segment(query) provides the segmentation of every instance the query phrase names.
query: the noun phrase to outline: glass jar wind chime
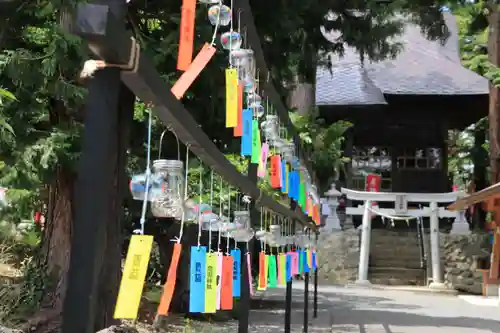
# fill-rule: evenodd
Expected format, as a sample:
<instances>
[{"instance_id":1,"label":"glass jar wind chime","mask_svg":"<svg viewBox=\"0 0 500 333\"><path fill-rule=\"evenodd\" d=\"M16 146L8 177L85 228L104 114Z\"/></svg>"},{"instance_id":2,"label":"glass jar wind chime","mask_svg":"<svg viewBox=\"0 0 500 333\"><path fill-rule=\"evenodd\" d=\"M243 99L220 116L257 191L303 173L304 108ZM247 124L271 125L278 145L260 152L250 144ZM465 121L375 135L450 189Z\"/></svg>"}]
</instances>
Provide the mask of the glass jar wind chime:
<instances>
[{"instance_id":1,"label":"glass jar wind chime","mask_svg":"<svg viewBox=\"0 0 500 333\"><path fill-rule=\"evenodd\" d=\"M185 179L184 164L180 159L180 144L176 135L178 156L177 160L161 159L162 142L166 131L164 131L160 138L160 143L158 159L153 162L153 187L156 194L151 203L151 211L154 216L160 218L173 218L181 220L184 209L184 201L183 192Z\"/></svg>"}]
</instances>

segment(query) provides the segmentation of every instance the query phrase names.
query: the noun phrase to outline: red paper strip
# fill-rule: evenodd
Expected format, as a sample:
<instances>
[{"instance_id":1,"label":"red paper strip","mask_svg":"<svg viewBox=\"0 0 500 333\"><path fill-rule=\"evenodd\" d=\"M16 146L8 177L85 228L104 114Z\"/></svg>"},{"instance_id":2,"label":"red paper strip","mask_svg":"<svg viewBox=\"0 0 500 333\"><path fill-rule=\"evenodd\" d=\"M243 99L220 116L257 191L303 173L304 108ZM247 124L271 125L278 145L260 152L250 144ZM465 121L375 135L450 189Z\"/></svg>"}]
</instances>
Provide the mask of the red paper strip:
<instances>
[{"instance_id":1,"label":"red paper strip","mask_svg":"<svg viewBox=\"0 0 500 333\"><path fill-rule=\"evenodd\" d=\"M182 245L175 242L171 261L167 276L167 279L163 289L163 291L158 309L158 315L167 316L174 291L176 282L177 270L180 255L181 251Z\"/></svg>"},{"instance_id":2,"label":"red paper strip","mask_svg":"<svg viewBox=\"0 0 500 333\"><path fill-rule=\"evenodd\" d=\"M280 156L278 155L273 155L271 158L270 162L271 166L270 175L270 181L272 188L280 188L281 186L280 181L281 183L280 170Z\"/></svg>"},{"instance_id":3,"label":"red paper strip","mask_svg":"<svg viewBox=\"0 0 500 333\"><path fill-rule=\"evenodd\" d=\"M206 66L217 50L212 46L210 44L206 43L197 55L189 67L181 76L176 82L171 89L172 94L178 99L182 98L185 93Z\"/></svg>"},{"instance_id":4,"label":"red paper strip","mask_svg":"<svg viewBox=\"0 0 500 333\"><path fill-rule=\"evenodd\" d=\"M180 34L179 47L177 67L178 70L186 71L191 64L192 60L195 26L196 8L196 0L183 0L181 13Z\"/></svg>"},{"instance_id":5,"label":"red paper strip","mask_svg":"<svg viewBox=\"0 0 500 333\"><path fill-rule=\"evenodd\" d=\"M221 310L231 310L233 307L233 256L224 256L222 264L221 289Z\"/></svg>"},{"instance_id":6,"label":"red paper strip","mask_svg":"<svg viewBox=\"0 0 500 333\"><path fill-rule=\"evenodd\" d=\"M242 84L238 84L238 98L237 119L237 125L233 130L233 135L236 137L241 137L242 135L242 119L243 99L243 86Z\"/></svg>"}]
</instances>

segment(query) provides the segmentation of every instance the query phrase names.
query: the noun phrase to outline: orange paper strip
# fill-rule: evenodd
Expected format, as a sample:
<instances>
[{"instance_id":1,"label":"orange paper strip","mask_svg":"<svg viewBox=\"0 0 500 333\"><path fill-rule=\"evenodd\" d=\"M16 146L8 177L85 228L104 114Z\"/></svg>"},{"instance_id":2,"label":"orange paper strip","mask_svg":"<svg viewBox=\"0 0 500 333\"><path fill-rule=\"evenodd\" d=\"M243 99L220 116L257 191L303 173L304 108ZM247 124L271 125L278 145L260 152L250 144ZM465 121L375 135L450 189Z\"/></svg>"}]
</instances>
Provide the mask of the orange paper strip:
<instances>
[{"instance_id":1,"label":"orange paper strip","mask_svg":"<svg viewBox=\"0 0 500 333\"><path fill-rule=\"evenodd\" d=\"M222 264L221 291L221 310L231 310L233 307L233 264L233 256L224 256Z\"/></svg>"},{"instance_id":2,"label":"orange paper strip","mask_svg":"<svg viewBox=\"0 0 500 333\"><path fill-rule=\"evenodd\" d=\"M183 0L182 7L180 29L180 34L179 47L177 67L178 70L186 71L191 64L192 60L195 26L196 8L196 0Z\"/></svg>"},{"instance_id":3,"label":"orange paper strip","mask_svg":"<svg viewBox=\"0 0 500 333\"><path fill-rule=\"evenodd\" d=\"M206 43L197 55L189 67L181 76L173 86L171 89L172 94L178 99L182 98L185 93L206 66L210 60L214 55L216 51L214 47L207 43Z\"/></svg>"},{"instance_id":4,"label":"orange paper strip","mask_svg":"<svg viewBox=\"0 0 500 333\"><path fill-rule=\"evenodd\" d=\"M258 290L265 290L267 286L267 273L266 260L266 256L264 252L260 252L259 255L259 271Z\"/></svg>"},{"instance_id":5,"label":"orange paper strip","mask_svg":"<svg viewBox=\"0 0 500 333\"><path fill-rule=\"evenodd\" d=\"M168 273L166 282L164 286L163 291L158 309L158 315L167 316L174 291L176 282L177 269L180 255L181 251L182 245L178 243L175 243L174 246L172 257Z\"/></svg>"},{"instance_id":6,"label":"orange paper strip","mask_svg":"<svg viewBox=\"0 0 500 333\"><path fill-rule=\"evenodd\" d=\"M243 99L243 86L242 84L238 84L238 98L237 119L237 125L233 130L233 135L236 137L241 137L242 135L242 119Z\"/></svg>"}]
</instances>

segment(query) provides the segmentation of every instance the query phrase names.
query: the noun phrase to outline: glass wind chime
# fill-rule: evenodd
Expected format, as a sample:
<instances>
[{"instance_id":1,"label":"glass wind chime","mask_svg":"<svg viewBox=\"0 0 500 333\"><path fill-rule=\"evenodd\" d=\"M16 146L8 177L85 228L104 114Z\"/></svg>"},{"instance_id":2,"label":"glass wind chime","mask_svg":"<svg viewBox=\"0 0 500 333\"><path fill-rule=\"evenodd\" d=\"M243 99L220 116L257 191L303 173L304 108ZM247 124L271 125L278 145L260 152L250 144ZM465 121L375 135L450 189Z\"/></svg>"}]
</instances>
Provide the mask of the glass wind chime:
<instances>
[{"instance_id":1,"label":"glass wind chime","mask_svg":"<svg viewBox=\"0 0 500 333\"><path fill-rule=\"evenodd\" d=\"M317 269L317 257L315 240L311 240L311 234L293 230L290 222L271 215L267 212L261 211L261 229L257 232L256 237L261 242L261 250L259 254L259 272L257 284L257 289L262 291L271 288L275 288L279 286L283 286L295 276L314 271Z\"/></svg>"}]
</instances>

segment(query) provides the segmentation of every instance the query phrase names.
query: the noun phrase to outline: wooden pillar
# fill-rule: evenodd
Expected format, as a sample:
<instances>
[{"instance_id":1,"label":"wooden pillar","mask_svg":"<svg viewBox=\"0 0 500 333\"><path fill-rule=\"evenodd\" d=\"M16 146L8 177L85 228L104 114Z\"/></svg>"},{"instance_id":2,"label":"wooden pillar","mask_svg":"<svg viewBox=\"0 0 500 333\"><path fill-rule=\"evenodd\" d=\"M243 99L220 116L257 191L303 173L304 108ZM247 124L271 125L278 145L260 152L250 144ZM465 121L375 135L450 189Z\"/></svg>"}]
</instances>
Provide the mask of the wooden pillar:
<instances>
[{"instance_id":1,"label":"wooden pillar","mask_svg":"<svg viewBox=\"0 0 500 333\"><path fill-rule=\"evenodd\" d=\"M482 190L487 186L486 178L487 152L483 147L486 137L485 129L480 127L475 129L474 134L474 147L472 157L474 167L473 172L473 187L470 189L475 192ZM472 216L472 223L475 228L482 230L485 228L486 214L482 204L476 204L474 207L474 212Z\"/></svg>"},{"instance_id":2,"label":"wooden pillar","mask_svg":"<svg viewBox=\"0 0 500 333\"><path fill-rule=\"evenodd\" d=\"M494 296L498 295L499 278L500 262L500 227L499 229L500 221L500 197L496 196L489 199L486 203L486 209L493 214L493 219L494 241L492 249L490 260L490 265L489 274L485 274L487 278L484 282L484 291L487 296Z\"/></svg>"},{"instance_id":3,"label":"wooden pillar","mask_svg":"<svg viewBox=\"0 0 500 333\"><path fill-rule=\"evenodd\" d=\"M116 68L106 68L96 72L93 79L89 83L86 103L82 155L79 166L75 194L74 225L70 256L70 262L67 291L63 308L63 314L62 333L95 333L94 327L98 277L105 255L105 228L116 200L113 196L114 180L114 164L112 160L116 154L118 135L118 106L121 83L120 70ZM100 4L106 4L116 17L123 17L125 12L125 2L121 0L102 0Z\"/></svg>"},{"instance_id":4,"label":"wooden pillar","mask_svg":"<svg viewBox=\"0 0 500 333\"><path fill-rule=\"evenodd\" d=\"M489 130L490 152L491 182L493 184L500 182L500 89L490 83L489 106ZM489 16L489 25L488 48L489 59L492 64L496 66L500 66L500 12L497 6L493 6L493 11Z\"/></svg>"}]
</instances>

